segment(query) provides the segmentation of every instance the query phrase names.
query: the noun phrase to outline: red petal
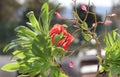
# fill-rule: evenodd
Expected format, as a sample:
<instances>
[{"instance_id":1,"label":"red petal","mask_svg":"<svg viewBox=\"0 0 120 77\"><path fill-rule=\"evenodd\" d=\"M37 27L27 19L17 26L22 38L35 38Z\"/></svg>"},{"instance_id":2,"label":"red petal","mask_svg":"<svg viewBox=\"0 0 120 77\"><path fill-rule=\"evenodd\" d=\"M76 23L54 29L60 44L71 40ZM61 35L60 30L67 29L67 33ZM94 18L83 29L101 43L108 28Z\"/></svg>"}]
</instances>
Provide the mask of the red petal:
<instances>
[{"instance_id":1,"label":"red petal","mask_svg":"<svg viewBox=\"0 0 120 77\"><path fill-rule=\"evenodd\" d=\"M62 41L61 39L58 43L57 41L57 46L58 46L62 45L65 41L64 38Z\"/></svg>"}]
</instances>

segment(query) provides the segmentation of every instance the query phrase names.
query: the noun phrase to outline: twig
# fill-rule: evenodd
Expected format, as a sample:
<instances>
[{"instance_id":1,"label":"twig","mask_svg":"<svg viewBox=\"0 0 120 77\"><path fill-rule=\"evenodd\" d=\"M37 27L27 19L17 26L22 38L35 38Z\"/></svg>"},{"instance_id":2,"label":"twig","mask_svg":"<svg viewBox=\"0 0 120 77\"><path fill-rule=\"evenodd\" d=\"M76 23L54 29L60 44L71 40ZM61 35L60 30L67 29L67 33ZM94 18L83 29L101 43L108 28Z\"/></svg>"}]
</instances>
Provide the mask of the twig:
<instances>
[{"instance_id":1,"label":"twig","mask_svg":"<svg viewBox=\"0 0 120 77\"><path fill-rule=\"evenodd\" d=\"M72 51L71 51L69 55L66 56L69 57L76 51L80 49L89 43L88 41L78 47ZM90 40L91 40L91 39L90 38Z\"/></svg>"},{"instance_id":2,"label":"twig","mask_svg":"<svg viewBox=\"0 0 120 77\"><path fill-rule=\"evenodd\" d=\"M55 64L57 64L59 69L65 74L68 76L68 75L62 65L63 64L58 63L55 58L54 60Z\"/></svg>"}]
</instances>

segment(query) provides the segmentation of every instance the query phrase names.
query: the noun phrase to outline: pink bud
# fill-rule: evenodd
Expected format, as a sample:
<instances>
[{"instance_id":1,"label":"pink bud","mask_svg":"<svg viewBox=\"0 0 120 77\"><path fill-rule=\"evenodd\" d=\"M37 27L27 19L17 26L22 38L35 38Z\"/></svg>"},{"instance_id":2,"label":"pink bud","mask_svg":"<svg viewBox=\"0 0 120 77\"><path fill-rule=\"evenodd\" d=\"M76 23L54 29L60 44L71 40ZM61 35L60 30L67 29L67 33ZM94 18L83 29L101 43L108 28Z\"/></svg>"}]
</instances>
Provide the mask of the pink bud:
<instances>
[{"instance_id":1,"label":"pink bud","mask_svg":"<svg viewBox=\"0 0 120 77\"><path fill-rule=\"evenodd\" d=\"M62 17L59 12L55 12L55 15L60 19L62 19Z\"/></svg>"},{"instance_id":2,"label":"pink bud","mask_svg":"<svg viewBox=\"0 0 120 77\"><path fill-rule=\"evenodd\" d=\"M111 24L113 22L109 20L107 20L103 23L106 25Z\"/></svg>"},{"instance_id":3,"label":"pink bud","mask_svg":"<svg viewBox=\"0 0 120 77\"><path fill-rule=\"evenodd\" d=\"M112 17L117 16L118 15L114 13L107 16Z\"/></svg>"},{"instance_id":4,"label":"pink bud","mask_svg":"<svg viewBox=\"0 0 120 77\"><path fill-rule=\"evenodd\" d=\"M92 26L92 28L96 28L97 27L97 23L93 23Z\"/></svg>"},{"instance_id":5,"label":"pink bud","mask_svg":"<svg viewBox=\"0 0 120 77\"><path fill-rule=\"evenodd\" d=\"M87 7L85 5L81 5L80 8L85 11L87 11Z\"/></svg>"},{"instance_id":6,"label":"pink bud","mask_svg":"<svg viewBox=\"0 0 120 77\"><path fill-rule=\"evenodd\" d=\"M69 67L72 68L74 67L74 65L73 61L70 61L69 63Z\"/></svg>"},{"instance_id":7,"label":"pink bud","mask_svg":"<svg viewBox=\"0 0 120 77\"><path fill-rule=\"evenodd\" d=\"M73 25L73 27L78 28L80 28L76 25Z\"/></svg>"}]
</instances>

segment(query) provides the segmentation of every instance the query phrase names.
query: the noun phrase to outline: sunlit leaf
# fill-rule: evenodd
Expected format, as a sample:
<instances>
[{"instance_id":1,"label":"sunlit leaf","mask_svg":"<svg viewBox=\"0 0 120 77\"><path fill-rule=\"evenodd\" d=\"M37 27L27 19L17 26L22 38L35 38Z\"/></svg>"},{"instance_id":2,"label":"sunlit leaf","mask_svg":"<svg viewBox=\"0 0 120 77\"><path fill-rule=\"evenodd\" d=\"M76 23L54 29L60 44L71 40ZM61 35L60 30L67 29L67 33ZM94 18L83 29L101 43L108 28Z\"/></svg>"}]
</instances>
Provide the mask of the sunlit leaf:
<instances>
[{"instance_id":1,"label":"sunlit leaf","mask_svg":"<svg viewBox=\"0 0 120 77\"><path fill-rule=\"evenodd\" d=\"M39 25L39 23L34 15L33 11L32 11L28 13L27 12L27 17L28 17L30 22L31 22L33 28L37 30L42 31L42 27L43 26Z\"/></svg>"},{"instance_id":2,"label":"sunlit leaf","mask_svg":"<svg viewBox=\"0 0 120 77\"><path fill-rule=\"evenodd\" d=\"M4 65L2 68L2 70L10 72L14 72L18 70L19 68L19 64L17 63L11 63Z\"/></svg>"},{"instance_id":3,"label":"sunlit leaf","mask_svg":"<svg viewBox=\"0 0 120 77\"><path fill-rule=\"evenodd\" d=\"M24 53L18 50L17 50L12 53L14 56L15 57L22 59L26 56L23 54Z\"/></svg>"}]
</instances>

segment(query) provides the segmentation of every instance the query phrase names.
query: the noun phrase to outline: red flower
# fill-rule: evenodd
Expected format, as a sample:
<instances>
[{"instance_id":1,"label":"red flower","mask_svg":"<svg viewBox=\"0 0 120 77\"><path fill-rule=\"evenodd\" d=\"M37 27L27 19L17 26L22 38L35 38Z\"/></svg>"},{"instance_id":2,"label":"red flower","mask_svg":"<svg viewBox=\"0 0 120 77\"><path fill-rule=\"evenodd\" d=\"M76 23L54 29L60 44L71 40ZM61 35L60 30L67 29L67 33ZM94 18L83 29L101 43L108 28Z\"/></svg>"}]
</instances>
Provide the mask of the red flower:
<instances>
[{"instance_id":1,"label":"red flower","mask_svg":"<svg viewBox=\"0 0 120 77\"><path fill-rule=\"evenodd\" d=\"M67 32L64 26L63 26L59 24L55 24L54 26L50 31L50 37L52 38L52 42L54 45L54 36L57 34L59 34L63 32L63 37L65 37L61 40L57 42L57 46L63 45L62 46L65 50L68 49L69 46L72 41L73 43L74 38L71 34L67 33Z\"/></svg>"},{"instance_id":2,"label":"red flower","mask_svg":"<svg viewBox=\"0 0 120 77\"><path fill-rule=\"evenodd\" d=\"M57 34L59 34L63 32L66 33L67 32L64 26L63 26L59 24L55 24L51 30L50 31L50 37L52 38L52 42L54 45L54 36Z\"/></svg>"},{"instance_id":3,"label":"red flower","mask_svg":"<svg viewBox=\"0 0 120 77\"><path fill-rule=\"evenodd\" d=\"M69 46L72 41L73 43L74 38L71 34L67 33L65 33L64 36L65 38L61 40L57 43L57 46L63 45L62 46L65 50L68 49Z\"/></svg>"}]
</instances>

